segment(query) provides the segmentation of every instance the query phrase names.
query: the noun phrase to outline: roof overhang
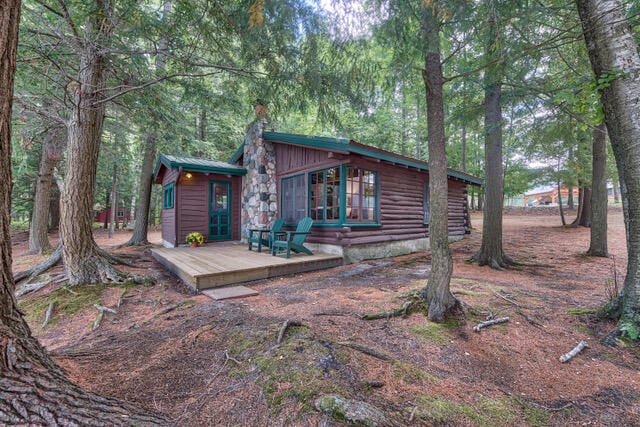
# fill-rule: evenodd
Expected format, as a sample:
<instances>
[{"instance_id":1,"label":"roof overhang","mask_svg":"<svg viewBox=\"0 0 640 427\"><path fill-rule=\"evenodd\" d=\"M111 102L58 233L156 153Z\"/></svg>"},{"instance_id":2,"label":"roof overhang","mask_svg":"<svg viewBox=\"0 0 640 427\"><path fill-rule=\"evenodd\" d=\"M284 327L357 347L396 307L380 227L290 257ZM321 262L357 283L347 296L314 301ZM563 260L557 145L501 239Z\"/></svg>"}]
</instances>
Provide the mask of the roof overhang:
<instances>
[{"instance_id":1,"label":"roof overhang","mask_svg":"<svg viewBox=\"0 0 640 427\"><path fill-rule=\"evenodd\" d=\"M323 137L284 133L278 132L263 132L263 139L267 141L308 147L318 150L345 153L354 153L380 161L384 161L396 165L417 169L421 171L429 171L428 163L420 160L414 159L362 144L355 141L342 138ZM460 180L472 185L481 186L483 183L482 179L454 169L448 169L447 173L449 177ZM234 153L228 162L232 163L237 163L243 155L244 145L244 141Z\"/></svg>"},{"instance_id":2,"label":"roof overhang","mask_svg":"<svg viewBox=\"0 0 640 427\"><path fill-rule=\"evenodd\" d=\"M246 169L231 165L229 167L219 166L213 166L198 164L196 164L186 161L173 160L162 154L160 154L155 166L153 175L155 180L158 175L162 166L163 166L170 170L180 170L192 172L212 173L235 176L242 176L247 174Z\"/></svg>"}]
</instances>

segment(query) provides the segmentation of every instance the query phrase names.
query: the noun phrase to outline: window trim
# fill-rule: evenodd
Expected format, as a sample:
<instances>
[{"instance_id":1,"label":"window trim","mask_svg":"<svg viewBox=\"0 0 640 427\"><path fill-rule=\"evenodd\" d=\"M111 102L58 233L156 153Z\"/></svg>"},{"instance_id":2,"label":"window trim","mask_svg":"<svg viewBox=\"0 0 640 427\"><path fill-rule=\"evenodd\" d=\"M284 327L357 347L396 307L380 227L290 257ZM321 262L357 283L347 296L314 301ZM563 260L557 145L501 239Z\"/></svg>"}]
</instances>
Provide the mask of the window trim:
<instances>
[{"instance_id":1,"label":"window trim","mask_svg":"<svg viewBox=\"0 0 640 427\"><path fill-rule=\"evenodd\" d=\"M175 206L175 180L163 186L163 209L173 209ZM167 195L169 194L171 199L169 201Z\"/></svg>"},{"instance_id":2,"label":"window trim","mask_svg":"<svg viewBox=\"0 0 640 427\"><path fill-rule=\"evenodd\" d=\"M341 206L345 206L342 210L343 220L342 224L352 227L380 226L379 217L379 205L380 201L379 192L379 172L371 169L367 169L358 165L346 164L344 166L344 182L342 187L345 191L343 191L344 197L344 201L341 200ZM346 199L346 184L349 167L360 169L360 170L373 173L375 182L375 196L374 219L367 221L349 221L350 218L346 218L346 212L347 206Z\"/></svg>"},{"instance_id":3,"label":"window trim","mask_svg":"<svg viewBox=\"0 0 640 427\"><path fill-rule=\"evenodd\" d=\"M306 172L307 186L307 216L311 217L311 175L320 172L325 172L325 178L323 184L323 196L326 200L326 170L333 168L339 168L340 178L339 191L340 189L339 204L339 216L338 221L314 220L313 227L334 227L371 228L379 228L383 225L379 222L380 214L380 210L379 171L368 169L356 164L350 164L342 163ZM375 219L368 222L361 221L357 222L350 222L346 216L346 176L348 167L358 168L373 173L375 177L375 188L376 194L374 211Z\"/></svg>"}]
</instances>

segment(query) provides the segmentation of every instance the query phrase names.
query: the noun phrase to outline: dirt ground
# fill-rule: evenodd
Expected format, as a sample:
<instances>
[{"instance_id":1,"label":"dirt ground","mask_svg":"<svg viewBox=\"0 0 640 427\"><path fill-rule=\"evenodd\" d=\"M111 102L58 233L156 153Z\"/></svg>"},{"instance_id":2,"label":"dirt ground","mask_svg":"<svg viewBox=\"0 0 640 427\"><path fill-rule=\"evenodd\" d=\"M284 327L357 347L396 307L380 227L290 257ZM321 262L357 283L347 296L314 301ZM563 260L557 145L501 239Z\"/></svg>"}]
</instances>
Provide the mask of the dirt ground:
<instances>
[{"instance_id":1,"label":"dirt ground","mask_svg":"<svg viewBox=\"0 0 640 427\"><path fill-rule=\"evenodd\" d=\"M504 218L504 246L509 255L526 265L516 270L496 271L466 262L481 243L481 215L473 215L473 234L451 245L455 262L451 289L467 308L467 322L429 323L421 312L398 318L364 321L360 315L400 307L408 295L424 286L430 270L430 253L364 262L328 270L250 283L259 296L218 302L190 291L151 258L149 248L115 250L133 261L136 267L125 270L150 277L155 281L144 285L119 285L68 288L58 285L23 297L20 302L34 332L75 382L92 391L128 400L166 416L176 425L327 425L340 425L339 421L314 409L314 399L327 392L369 403L384 413L388 425L462 425L485 426L514 425L574 425L625 426L640 425L640 360L638 348L622 343L614 348L599 342L615 325L595 318L594 312L622 282L626 264L623 220L619 209L610 211L609 239L610 259L585 257L589 239L589 228L560 228L558 215L511 212ZM25 255L26 234L14 235L14 271L23 270L39 258ZM97 314L94 302L114 308L121 299L117 314L107 314L98 328L91 330ZM511 321L474 332L472 328L488 315L509 317ZM120 232L111 240L99 229L95 239L104 247L126 241L128 232ZM300 320L302 326L289 329L281 346L275 344L281 324L288 319ZM584 339L590 346L566 364L558 358ZM45 328L41 324L50 301L56 303L53 319ZM152 232L150 237L157 245L160 233Z\"/></svg>"}]
</instances>

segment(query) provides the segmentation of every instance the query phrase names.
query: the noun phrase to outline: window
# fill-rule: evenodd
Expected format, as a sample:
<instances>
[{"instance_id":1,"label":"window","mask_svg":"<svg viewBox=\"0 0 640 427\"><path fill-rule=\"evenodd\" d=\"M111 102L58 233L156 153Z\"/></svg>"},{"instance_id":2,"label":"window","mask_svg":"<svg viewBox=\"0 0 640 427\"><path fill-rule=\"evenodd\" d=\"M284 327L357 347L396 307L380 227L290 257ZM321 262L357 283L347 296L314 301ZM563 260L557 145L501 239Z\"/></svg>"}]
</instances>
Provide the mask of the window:
<instances>
[{"instance_id":1,"label":"window","mask_svg":"<svg viewBox=\"0 0 640 427\"><path fill-rule=\"evenodd\" d=\"M296 224L306 216L306 203L307 193L305 183L304 174L290 177L283 178L281 182L281 216L285 222L285 224Z\"/></svg>"},{"instance_id":2,"label":"window","mask_svg":"<svg viewBox=\"0 0 640 427\"><path fill-rule=\"evenodd\" d=\"M427 181L425 185L424 200L423 204L424 206L424 224L429 224L430 222L430 203L429 186L429 182Z\"/></svg>"},{"instance_id":3,"label":"window","mask_svg":"<svg viewBox=\"0 0 640 427\"><path fill-rule=\"evenodd\" d=\"M376 180L376 173L372 171L366 170L356 167L348 166L346 170L347 171L346 182L346 218L347 222L376 222L377 191Z\"/></svg>"},{"instance_id":4,"label":"window","mask_svg":"<svg viewBox=\"0 0 640 427\"><path fill-rule=\"evenodd\" d=\"M339 205L340 195L340 167L334 167L309 174L310 202L310 216L314 221L323 222L338 222L340 218L340 209Z\"/></svg>"},{"instance_id":5,"label":"window","mask_svg":"<svg viewBox=\"0 0 640 427\"><path fill-rule=\"evenodd\" d=\"M174 182L168 184L163 187L163 208L165 209L169 209L174 208Z\"/></svg>"}]
</instances>

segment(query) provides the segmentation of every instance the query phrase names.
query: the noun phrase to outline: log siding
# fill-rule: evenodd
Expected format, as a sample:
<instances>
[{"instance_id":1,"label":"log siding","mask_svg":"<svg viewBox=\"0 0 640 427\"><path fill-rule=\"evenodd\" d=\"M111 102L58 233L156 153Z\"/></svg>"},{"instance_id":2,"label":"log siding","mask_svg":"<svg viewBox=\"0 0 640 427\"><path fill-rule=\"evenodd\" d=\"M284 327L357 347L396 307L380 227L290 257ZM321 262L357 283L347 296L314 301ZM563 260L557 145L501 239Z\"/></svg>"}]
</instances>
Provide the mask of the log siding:
<instances>
[{"instance_id":1,"label":"log siding","mask_svg":"<svg viewBox=\"0 0 640 427\"><path fill-rule=\"evenodd\" d=\"M356 154L331 156L328 152L309 148L276 143L278 182L279 187L282 178L297 174L304 173L308 192L309 188L308 174L319 169L346 164L372 171L377 174L378 194L378 224L340 223L335 225L325 224L312 227L312 233L306 240L311 243L330 244L344 246L387 242L425 238L429 236L429 225L424 223L424 203L425 191L429 176L428 172L383 161L375 161ZM465 234L468 213L466 207L466 183L450 177L448 181L449 209L449 236L461 236Z\"/></svg>"}]
</instances>

